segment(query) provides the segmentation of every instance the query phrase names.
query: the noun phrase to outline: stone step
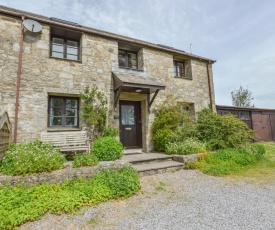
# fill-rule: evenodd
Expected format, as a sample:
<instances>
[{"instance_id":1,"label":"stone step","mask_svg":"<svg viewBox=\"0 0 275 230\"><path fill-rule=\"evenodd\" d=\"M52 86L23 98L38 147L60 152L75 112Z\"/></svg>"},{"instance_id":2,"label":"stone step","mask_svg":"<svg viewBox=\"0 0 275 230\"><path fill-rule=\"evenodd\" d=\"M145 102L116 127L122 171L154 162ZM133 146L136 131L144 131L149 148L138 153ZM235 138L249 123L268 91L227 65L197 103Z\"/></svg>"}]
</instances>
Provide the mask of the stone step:
<instances>
[{"instance_id":1,"label":"stone step","mask_svg":"<svg viewBox=\"0 0 275 230\"><path fill-rule=\"evenodd\" d=\"M156 173L182 169L184 164L179 162L171 161L164 161L160 162L151 162L143 164L136 164L132 166L140 173L144 173L142 174L143 176L146 171L146 175L150 175Z\"/></svg>"},{"instance_id":2,"label":"stone step","mask_svg":"<svg viewBox=\"0 0 275 230\"><path fill-rule=\"evenodd\" d=\"M122 156L122 158L121 159L129 162L133 164L142 164L150 162L170 161L172 161L172 156L167 155L158 153L141 153L143 154L138 154L126 155Z\"/></svg>"},{"instance_id":3,"label":"stone step","mask_svg":"<svg viewBox=\"0 0 275 230\"><path fill-rule=\"evenodd\" d=\"M134 149L125 149L123 152L124 155L129 155L142 154L142 149L141 148L138 148Z\"/></svg>"}]
</instances>

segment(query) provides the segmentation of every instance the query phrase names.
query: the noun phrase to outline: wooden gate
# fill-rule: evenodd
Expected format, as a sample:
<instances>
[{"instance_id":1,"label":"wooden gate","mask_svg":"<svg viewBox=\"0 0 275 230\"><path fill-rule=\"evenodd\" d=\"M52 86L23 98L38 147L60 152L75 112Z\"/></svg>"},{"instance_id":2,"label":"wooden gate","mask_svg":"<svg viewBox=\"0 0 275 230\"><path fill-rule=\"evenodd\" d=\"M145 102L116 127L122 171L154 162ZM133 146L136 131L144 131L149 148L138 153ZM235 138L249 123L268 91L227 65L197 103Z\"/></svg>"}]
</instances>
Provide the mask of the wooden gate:
<instances>
[{"instance_id":1,"label":"wooden gate","mask_svg":"<svg viewBox=\"0 0 275 230\"><path fill-rule=\"evenodd\" d=\"M9 118L7 112L3 112L5 113L1 116L0 117L0 160L3 158L4 154L5 151L10 147L11 139L11 124L9 120Z\"/></svg>"}]
</instances>

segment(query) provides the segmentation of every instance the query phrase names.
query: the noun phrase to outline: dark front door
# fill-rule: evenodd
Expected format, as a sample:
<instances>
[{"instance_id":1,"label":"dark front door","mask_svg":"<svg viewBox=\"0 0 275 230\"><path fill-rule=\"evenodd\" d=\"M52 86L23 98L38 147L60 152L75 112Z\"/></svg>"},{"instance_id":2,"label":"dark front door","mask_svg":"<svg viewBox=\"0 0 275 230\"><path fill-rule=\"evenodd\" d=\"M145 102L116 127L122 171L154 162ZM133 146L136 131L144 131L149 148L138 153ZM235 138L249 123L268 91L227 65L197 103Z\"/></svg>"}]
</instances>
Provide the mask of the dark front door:
<instances>
[{"instance_id":1,"label":"dark front door","mask_svg":"<svg viewBox=\"0 0 275 230\"><path fill-rule=\"evenodd\" d=\"M124 146L124 147L129 148L140 148L142 147L141 140L141 105L139 101L120 101L120 139Z\"/></svg>"}]
</instances>

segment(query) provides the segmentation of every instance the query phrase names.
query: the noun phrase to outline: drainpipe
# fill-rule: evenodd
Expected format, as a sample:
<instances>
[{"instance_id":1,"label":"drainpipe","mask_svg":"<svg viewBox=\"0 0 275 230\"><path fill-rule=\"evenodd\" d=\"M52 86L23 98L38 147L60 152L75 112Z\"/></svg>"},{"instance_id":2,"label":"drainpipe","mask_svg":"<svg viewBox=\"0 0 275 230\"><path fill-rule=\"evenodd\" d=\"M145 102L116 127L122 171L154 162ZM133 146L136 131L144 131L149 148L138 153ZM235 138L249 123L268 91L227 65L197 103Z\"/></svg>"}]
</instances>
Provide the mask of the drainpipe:
<instances>
[{"instance_id":1,"label":"drainpipe","mask_svg":"<svg viewBox=\"0 0 275 230\"><path fill-rule=\"evenodd\" d=\"M209 63L207 63L207 70L208 84L209 91L210 105L211 109L213 110L212 95L211 83L210 78L209 67Z\"/></svg>"},{"instance_id":2,"label":"drainpipe","mask_svg":"<svg viewBox=\"0 0 275 230\"><path fill-rule=\"evenodd\" d=\"M16 143L17 141L17 137L18 119L19 101L20 85L22 70L22 63L23 49L23 45L24 27L22 23L21 24L20 46L19 57L18 67L17 78L16 96L15 108L15 112L14 129L14 137L13 142ZM23 22L24 18L25 20L25 16L21 16L22 20L22 22Z\"/></svg>"}]
</instances>

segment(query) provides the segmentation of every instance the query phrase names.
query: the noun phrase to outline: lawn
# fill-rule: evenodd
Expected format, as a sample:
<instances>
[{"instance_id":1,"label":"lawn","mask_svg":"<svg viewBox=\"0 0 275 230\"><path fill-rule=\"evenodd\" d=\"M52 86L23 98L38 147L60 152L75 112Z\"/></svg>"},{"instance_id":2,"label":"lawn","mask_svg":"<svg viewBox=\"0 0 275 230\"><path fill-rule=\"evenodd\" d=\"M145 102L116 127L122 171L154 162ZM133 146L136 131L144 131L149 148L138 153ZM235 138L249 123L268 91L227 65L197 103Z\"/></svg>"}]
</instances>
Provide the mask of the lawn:
<instances>
[{"instance_id":1,"label":"lawn","mask_svg":"<svg viewBox=\"0 0 275 230\"><path fill-rule=\"evenodd\" d=\"M186 165L186 169L198 169L207 174L217 176L225 176L229 175L234 177L247 178L254 178L262 181L269 182L274 181L275 175L275 142L264 142L262 143L256 143L251 145L254 149L249 148L251 147L241 148L225 149L216 151L212 154L205 155L201 156L199 162L192 162ZM265 153L263 154L264 150L265 148Z\"/></svg>"},{"instance_id":2,"label":"lawn","mask_svg":"<svg viewBox=\"0 0 275 230\"><path fill-rule=\"evenodd\" d=\"M260 144L262 144L266 147L265 159L257 163L257 164L246 167L245 169L238 172L234 173L235 176L246 177L251 177L261 181L270 182L275 180L275 142L264 142Z\"/></svg>"}]
</instances>

